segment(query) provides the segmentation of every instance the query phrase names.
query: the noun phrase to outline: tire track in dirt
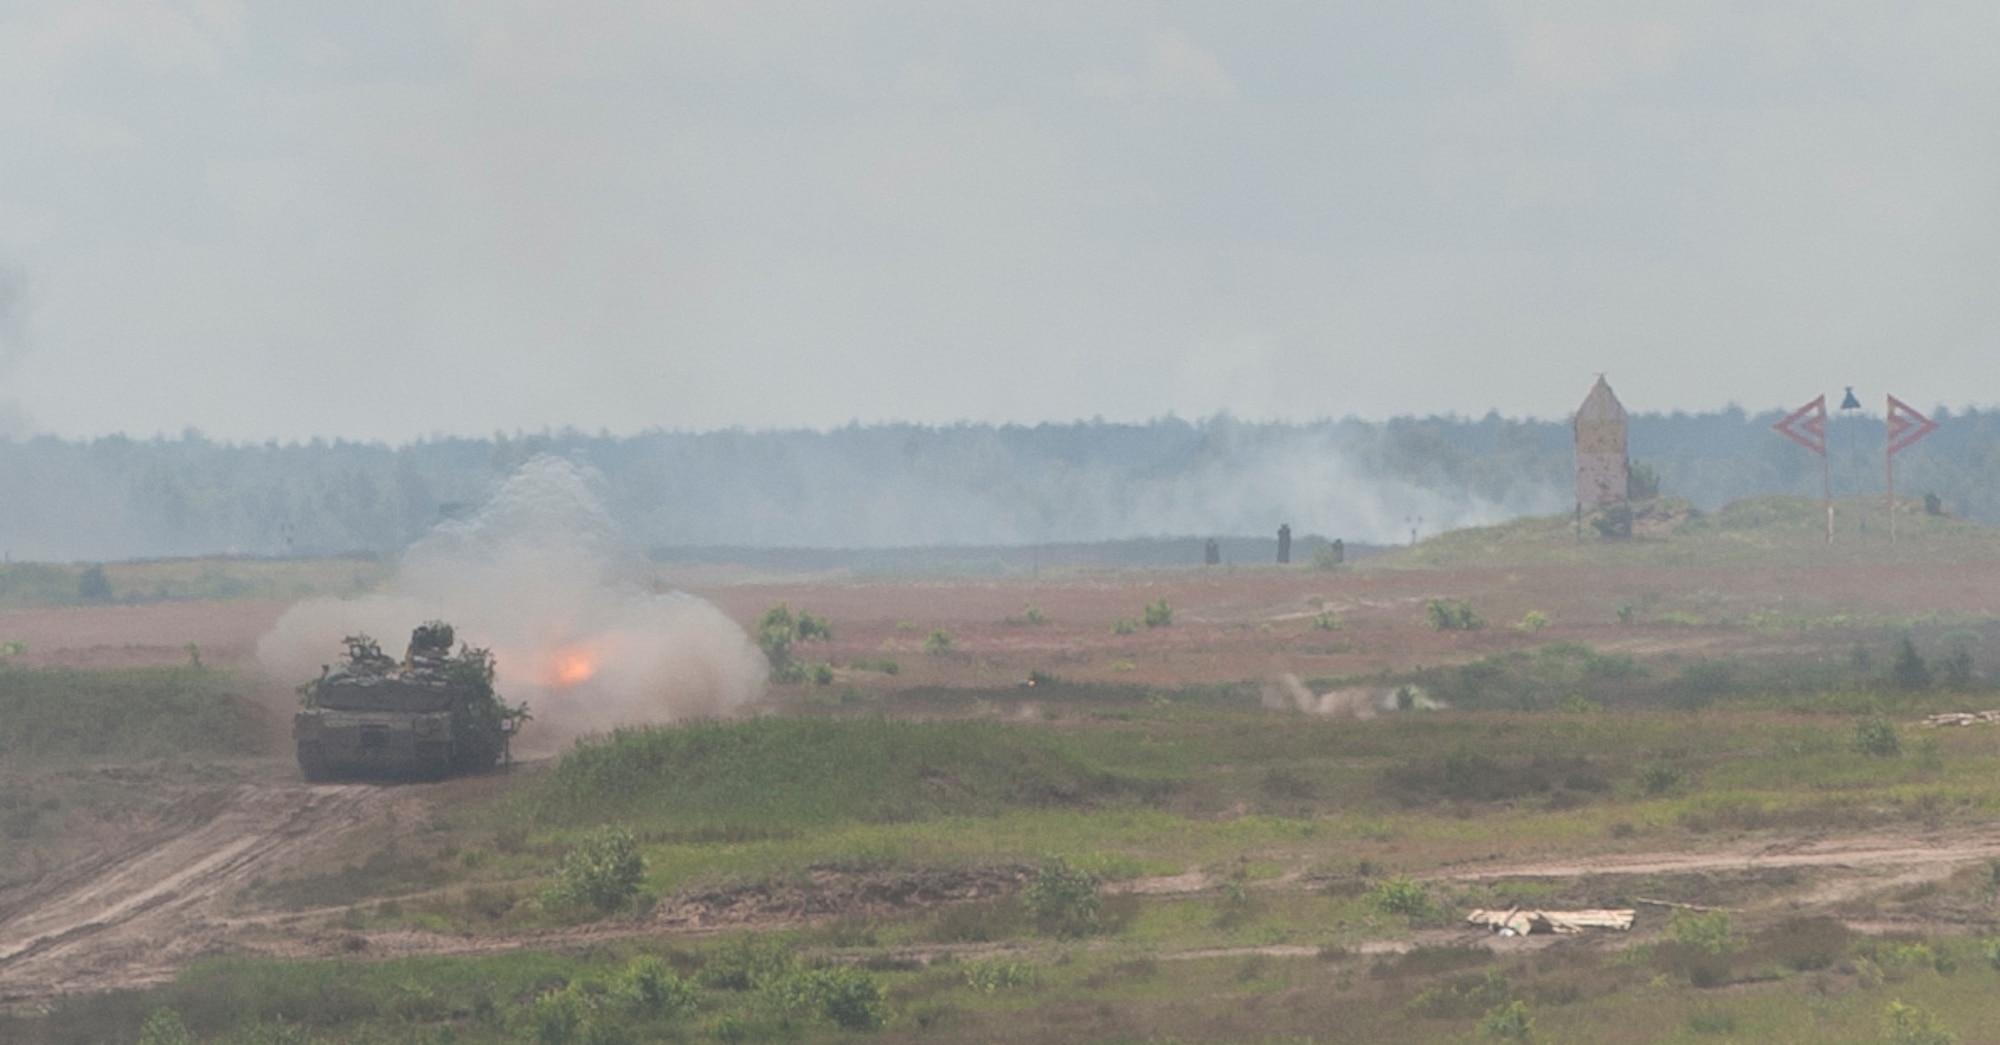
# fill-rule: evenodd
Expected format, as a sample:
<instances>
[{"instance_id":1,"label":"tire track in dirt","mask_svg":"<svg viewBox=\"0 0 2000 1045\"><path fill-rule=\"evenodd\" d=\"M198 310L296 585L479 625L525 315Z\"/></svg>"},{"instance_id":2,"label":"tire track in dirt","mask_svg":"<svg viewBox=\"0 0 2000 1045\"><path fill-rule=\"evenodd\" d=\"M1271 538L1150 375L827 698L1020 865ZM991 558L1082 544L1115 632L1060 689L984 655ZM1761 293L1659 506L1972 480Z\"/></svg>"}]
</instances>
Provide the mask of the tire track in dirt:
<instances>
[{"instance_id":1,"label":"tire track in dirt","mask_svg":"<svg viewBox=\"0 0 2000 1045\"><path fill-rule=\"evenodd\" d=\"M310 786L244 785L217 798L213 793L189 798L171 824L106 854L51 875L13 897L0 910L0 1002L147 985L167 980L192 959L224 950L230 933L221 909L229 896L255 877L287 863L301 851L366 820L391 795L384 789L366 785Z\"/></svg>"},{"instance_id":2,"label":"tire track in dirt","mask_svg":"<svg viewBox=\"0 0 2000 1045\"><path fill-rule=\"evenodd\" d=\"M2000 858L2000 839L1985 831L1956 834L1893 834L1815 839L1798 843L1693 853L1624 854L1444 871L1417 877L1432 880L1470 881L1503 878L1564 878L1594 875L1643 875L1813 867L1852 870L1921 866L1960 866L1977 861Z\"/></svg>"}]
</instances>

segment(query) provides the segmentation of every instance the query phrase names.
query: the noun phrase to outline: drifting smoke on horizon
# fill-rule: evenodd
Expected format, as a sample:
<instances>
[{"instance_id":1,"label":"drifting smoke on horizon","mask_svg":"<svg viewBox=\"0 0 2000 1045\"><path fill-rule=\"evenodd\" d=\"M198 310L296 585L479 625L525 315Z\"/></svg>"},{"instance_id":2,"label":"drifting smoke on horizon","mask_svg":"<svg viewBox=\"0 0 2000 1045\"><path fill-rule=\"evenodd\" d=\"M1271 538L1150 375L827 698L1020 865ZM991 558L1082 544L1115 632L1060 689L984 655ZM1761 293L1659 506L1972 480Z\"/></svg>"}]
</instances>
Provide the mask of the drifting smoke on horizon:
<instances>
[{"instance_id":1,"label":"drifting smoke on horizon","mask_svg":"<svg viewBox=\"0 0 2000 1045\"><path fill-rule=\"evenodd\" d=\"M405 552L387 592L354 599L311 599L292 606L257 644L260 664L277 679L309 679L339 651L341 637L366 631L394 654L417 624L437 618L452 623L461 641L490 648L496 657L496 688L511 702L527 701L533 717L517 742L517 754L550 754L577 737L621 727L735 713L761 695L769 668L743 630L715 607L686 593L654 593L638 582L646 563L623 542L599 494L600 476L558 458L543 455L525 463L475 516L441 524Z\"/></svg>"}]
</instances>

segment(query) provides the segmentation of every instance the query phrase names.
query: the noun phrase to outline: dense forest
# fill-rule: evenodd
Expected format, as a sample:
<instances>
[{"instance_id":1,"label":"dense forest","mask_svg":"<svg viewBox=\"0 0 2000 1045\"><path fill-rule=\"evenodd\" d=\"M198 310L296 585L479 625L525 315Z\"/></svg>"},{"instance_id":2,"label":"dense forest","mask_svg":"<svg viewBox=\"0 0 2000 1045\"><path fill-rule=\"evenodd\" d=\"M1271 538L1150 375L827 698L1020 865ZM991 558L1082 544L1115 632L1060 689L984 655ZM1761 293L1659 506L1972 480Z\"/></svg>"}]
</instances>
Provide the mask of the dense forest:
<instances>
[{"instance_id":1,"label":"dense forest","mask_svg":"<svg viewBox=\"0 0 2000 1045\"><path fill-rule=\"evenodd\" d=\"M558 454L596 469L605 503L635 545L867 548L920 545L1019 545L1159 536L1270 534L1286 522L1297 532L1374 543L1520 515L1566 511L1571 503L1571 429L1566 421L1509 420L1491 413L1484 418L1432 417L1373 422L1253 423L1229 418L993 426L852 425L829 431L649 432L625 437L563 432L432 439L401 446L347 442L226 444L202 437L0 440L0 552L14 561L85 561L208 554L309 555L399 549L435 524L478 507L502 477L536 454ZM1659 473L1662 490L1708 507L1752 494L1820 492L1819 461L1771 429L1779 415L1729 410L1701 414L1639 415L1631 419L1630 456ZM2000 412L1937 412L1937 432L1897 458L1899 493L1935 493L1956 514L2000 525ZM1834 419L1829 436L1835 493L1850 496L1881 492L1883 431L1880 419Z\"/></svg>"}]
</instances>

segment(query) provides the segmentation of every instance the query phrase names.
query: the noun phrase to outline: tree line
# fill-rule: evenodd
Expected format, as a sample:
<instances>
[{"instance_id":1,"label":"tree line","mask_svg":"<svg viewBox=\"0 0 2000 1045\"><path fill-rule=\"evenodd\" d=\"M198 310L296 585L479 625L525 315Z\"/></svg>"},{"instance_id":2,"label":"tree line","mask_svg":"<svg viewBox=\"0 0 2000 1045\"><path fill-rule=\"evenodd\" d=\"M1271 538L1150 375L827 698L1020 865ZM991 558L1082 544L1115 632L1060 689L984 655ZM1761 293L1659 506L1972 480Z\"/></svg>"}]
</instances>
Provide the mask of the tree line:
<instances>
[{"instance_id":1,"label":"tree line","mask_svg":"<svg viewBox=\"0 0 2000 1045\"><path fill-rule=\"evenodd\" d=\"M191 430L176 437L0 440L0 554L17 561L78 561L219 554L306 556L399 549L441 521L476 510L501 478L538 453L556 454L588 464L601 475L604 500L636 546L872 547L1073 542L1173 535L1264 535L1289 522L1298 533L1388 544L1439 529L1569 509L1573 438L1568 422L1488 416L1252 423L1231 418L1019 425L854 424L838 429L587 434L569 430L475 438L439 437L396 446L344 440L257 444L217 442ZM1629 453L1658 475L1661 491L1711 508L1748 495L1820 492L1820 462L1770 429L1780 414L1730 410L1633 416ZM2000 526L2000 411L1937 412L1938 431L1898 458L1898 490L1911 497L1932 494L1953 513ZM1839 497L1882 492L1881 422L1834 418L1829 429L1830 464Z\"/></svg>"}]
</instances>

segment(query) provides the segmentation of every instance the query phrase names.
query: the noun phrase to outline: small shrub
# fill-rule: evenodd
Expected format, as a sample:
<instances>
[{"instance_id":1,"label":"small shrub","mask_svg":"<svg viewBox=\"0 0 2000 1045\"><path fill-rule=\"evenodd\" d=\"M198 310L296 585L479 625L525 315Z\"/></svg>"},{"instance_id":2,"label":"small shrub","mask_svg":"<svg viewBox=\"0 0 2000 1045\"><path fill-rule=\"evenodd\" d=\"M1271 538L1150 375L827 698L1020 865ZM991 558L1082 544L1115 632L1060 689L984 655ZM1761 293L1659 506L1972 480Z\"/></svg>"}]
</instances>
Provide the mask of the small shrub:
<instances>
[{"instance_id":1,"label":"small shrub","mask_svg":"<svg viewBox=\"0 0 2000 1045\"><path fill-rule=\"evenodd\" d=\"M832 632L828 620L802 611L794 615L787 604L782 603L765 611L758 621L756 633L758 644L770 666L772 680L782 683L803 681L808 675L808 669L793 661L793 648L798 642L831 640Z\"/></svg>"},{"instance_id":2,"label":"small shrub","mask_svg":"<svg viewBox=\"0 0 2000 1045\"><path fill-rule=\"evenodd\" d=\"M1686 1025L1691 1032L1704 1035L1723 1035L1734 1034L1737 1028L1737 1023L1734 1013L1726 1009L1704 1007L1692 1011L1686 1019Z\"/></svg>"},{"instance_id":3,"label":"small shrub","mask_svg":"<svg viewBox=\"0 0 2000 1045\"><path fill-rule=\"evenodd\" d=\"M1973 655L1970 649L1963 645L1954 645L1941 656L1937 669L1947 686L1953 689L1963 690L1971 687L1974 683L1975 667Z\"/></svg>"},{"instance_id":4,"label":"small shrub","mask_svg":"<svg viewBox=\"0 0 2000 1045\"><path fill-rule=\"evenodd\" d=\"M932 630L924 640L923 648L926 653L934 655L940 655L949 651L953 646L954 640L948 632L941 628Z\"/></svg>"},{"instance_id":5,"label":"small shrub","mask_svg":"<svg viewBox=\"0 0 2000 1045\"><path fill-rule=\"evenodd\" d=\"M1958 1037L1940 1026L1936 1016L1923 1008L1905 1003L1899 999L1891 1001L1882 1013L1882 1040L1891 1045L1956 1045Z\"/></svg>"},{"instance_id":6,"label":"small shrub","mask_svg":"<svg viewBox=\"0 0 2000 1045\"><path fill-rule=\"evenodd\" d=\"M1886 941L1877 945L1874 957L1883 970L1885 978L1899 980L1906 978L1912 970L1936 967L1937 952L1924 943L1901 944Z\"/></svg>"},{"instance_id":7,"label":"small shrub","mask_svg":"<svg viewBox=\"0 0 2000 1045\"><path fill-rule=\"evenodd\" d=\"M797 616L795 624L796 637L800 642L813 641L829 642L834 638L830 623L827 618L815 616L802 611Z\"/></svg>"},{"instance_id":8,"label":"small shrub","mask_svg":"<svg viewBox=\"0 0 2000 1045\"><path fill-rule=\"evenodd\" d=\"M1684 698L1692 705L1701 706L1730 691L1736 684L1737 664L1732 658L1698 660L1688 664L1681 670L1679 682Z\"/></svg>"},{"instance_id":9,"label":"small shrub","mask_svg":"<svg viewBox=\"0 0 2000 1045\"><path fill-rule=\"evenodd\" d=\"M533 1040L540 1045L566 1045L577 1040L586 1015L587 1005L581 993L572 984L562 989L546 992L535 1000L528 1012L528 1020Z\"/></svg>"},{"instance_id":10,"label":"small shrub","mask_svg":"<svg viewBox=\"0 0 2000 1045\"><path fill-rule=\"evenodd\" d=\"M834 671L831 665L826 663L816 663L806 670L810 681L817 686L824 686L831 685L835 679Z\"/></svg>"},{"instance_id":11,"label":"small shrub","mask_svg":"<svg viewBox=\"0 0 2000 1045\"><path fill-rule=\"evenodd\" d=\"M994 958L970 963L964 969L966 986L979 993L990 994L1005 990L1031 989L1039 985L1040 977L1034 966L1025 962L1002 958Z\"/></svg>"},{"instance_id":12,"label":"small shrub","mask_svg":"<svg viewBox=\"0 0 2000 1045\"><path fill-rule=\"evenodd\" d=\"M1547 627L1550 622L1548 616L1538 610L1530 610L1515 626L1516 630L1531 634L1538 632Z\"/></svg>"},{"instance_id":13,"label":"small shrub","mask_svg":"<svg viewBox=\"0 0 2000 1045\"><path fill-rule=\"evenodd\" d=\"M1113 635L1130 635L1135 633L1138 626L1137 622L1131 619L1120 619L1113 624Z\"/></svg>"},{"instance_id":14,"label":"small shrub","mask_svg":"<svg viewBox=\"0 0 2000 1045\"><path fill-rule=\"evenodd\" d=\"M1531 1040L1533 1020L1526 1003L1518 999L1490 1009L1479 1024L1479 1031L1484 1037L1520 1040Z\"/></svg>"},{"instance_id":15,"label":"small shrub","mask_svg":"<svg viewBox=\"0 0 2000 1045\"><path fill-rule=\"evenodd\" d=\"M197 1040L185 1025L180 1015L174 1009L162 1008L153 1012L141 1027L138 1039L139 1045L197 1045Z\"/></svg>"},{"instance_id":16,"label":"small shrub","mask_svg":"<svg viewBox=\"0 0 2000 1045\"><path fill-rule=\"evenodd\" d=\"M1435 631L1470 631L1484 628L1485 622L1466 601L1459 600L1432 599L1427 604L1427 618L1429 626Z\"/></svg>"},{"instance_id":17,"label":"small shrub","mask_svg":"<svg viewBox=\"0 0 2000 1045\"><path fill-rule=\"evenodd\" d=\"M1331 631L1337 631L1342 629L1343 625L1339 618L1329 611L1316 615L1312 620L1312 625L1316 630Z\"/></svg>"},{"instance_id":18,"label":"small shrub","mask_svg":"<svg viewBox=\"0 0 2000 1045\"><path fill-rule=\"evenodd\" d=\"M1866 756L1889 758L1901 755L1899 733L1893 723L1879 715L1872 715L1857 722L1854 736L1851 745L1853 751Z\"/></svg>"},{"instance_id":19,"label":"small shrub","mask_svg":"<svg viewBox=\"0 0 2000 1045\"><path fill-rule=\"evenodd\" d=\"M1082 936L1098 931L1101 900L1096 876L1072 867L1061 855L1049 855L1043 862L1036 876L1023 891L1023 900L1030 915L1046 930L1065 936Z\"/></svg>"},{"instance_id":20,"label":"small shrub","mask_svg":"<svg viewBox=\"0 0 2000 1045\"><path fill-rule=\"evenodd\" d=\"M1557 705L1559 711L1570 714L1591 713L1603 711L1603 704L1578 693L1573 692L1565 695Z\"/></svg>"},{"instance_id":21,"label":"small shrub","mask_svg":"<svg viewBox=\"0 0 2000 1045\"><path fill-rule=\"evenodd\" d=\"M1417 917L1427 915L1432 910L1432 902L1425 887L1404 875L1379 881L1368 893L1368 903L1386 913Z\"/></svg>"},{"instance_id":22,"label":"small shrub","mask_svg":"<svg viewBox=\"0 0 2000 1045\"><path fill-rule=\"evenodd\" d=\"M1667 794L1681 787L1685 782L1685 774L1677 767L1667 763L1652 763L1642 768L1638 775L1638 781L1643 792L1650 797L1656 797Z\"/></svg>"},{"instance_id":23,"label":"small shrub","mask_svg":"<svg viewBox=\"0 0 2000 1045\"><path fill-rule=\"evenodd\" d=\"M1928 689L1932 686L1934 679L1932 671L1918 652L1911 637L1905 636L1898 645L1890 670L1890 680L1897 688L1907 691L1919 691Z\"/></svg>"},{"instance_id":24,"label":"small shrub","mask_svg":"<svg viewBox=\"0 0 2000 1045\"><path fill-rule=\"evenodd\" d=\"M1315 570L1334 571L1342 568L1344 555L1331 543L1318 545L1314 550L1312 557L1312 565Z\"/></svg>"},{"instance_id":25,"label":"small shrub","mask_svg":"<svg viewBox=\"0 0 2000 1045\"><path fill-rule=\"evenodd\" d=\"M632 834L620 827L607 826L599 829L564 856L556 871L556 879L544 894L544 901L553 906L588 906L605 914L625 905L636 896L645 876L645 861Z\"/></svg>"},{"instance_id":26,"label":"small shrub","mask_svg":"<svg viewBox=\"0 0 2000 1045\"><path fill-rule=\"evenodd\" d=\"M77 594L80 601L87 603L106 603L114 600L114 591L101 565L91 565L79 575L77 586Z\"/></svg>"},{"instance_id":27,"label":"small shrub","mask_svg":"<svg viewBox=\"0 0 2000 1045\"><path fill-rule=\"evenodd\" d=\"M2000 939L1991 939L1984 942L1983 947L1983 955L1989 966L1996 970L2000 970Z\"/></svg>"},{"instance_id":28,"label":"small shrub","mask_svg":"<svg viewBox=\"0 0 2000 1045\"><path fill-rule=\"evenodd\" d=\"M1171 626L1173 613L1167 599L1163 598L1147 604L1142 611L1144 625L1148 628L1155 628Z\"/></svg>"},{"instance_id":29,"label":"small shrub","mask_svg":"<svg viewBox=\"0 0 2000 1045\"><path fill-rule=\"evenodd\" d=\"M1046 624L1048 620L1043 610L1035 603L1027 603L1024 608L1021 619L1025 624L1038 626Z\"/></svg>"},{"instance_id":30,"label":"small shrub","mask_svg":"<svg viewBox=\"0 0 2000 1045\"><path fill-rule=\"evenodd\" d=\"M745 934L710 955L699 971L697 978L700 984L711 989L739 991L755 990L784 978L795 970L796 962L787 939L780 937L762 938Z\"/></svg>"},{"instance_id":31,"label":"small shrub","mask_svg":"<svg viewBox=\"0 0 2000 1045\"><path fill-rule=\"evenodd\" d=\"M879 984L872 975L864 971L841 966L796 973L770 984L767 990L777 1007L786 1011L801 1012L829 1020L843 1029L862 1030L875 1028L883 1022L883 996Z\"/></svg>"},{"instance_id":32,"label":"small shrub","mask_svg":"<svg viewBox=\"0 0 2000 1045\"><path fill-rule=\"evenodd\" d=\"M632 960L622 972L613 991L640 1015L649 1018L676 1018L693 1012L698 999L696 988L682 978L659 957L651 955L642 955Z\"/></svg>"},{"instance_id":33,"label":"small shrub","mask_svg":"<svg viewBox=\"0 0 2000 1045\"><path fill-rule=\"evenodd\" d=\"M1731 948L1731 925L1728 913L1723 911L1699 912L1678 908L1670 918L1668 930L1676 942L1714 954L1723 954Z\"/></svg>"}]
</instances>

